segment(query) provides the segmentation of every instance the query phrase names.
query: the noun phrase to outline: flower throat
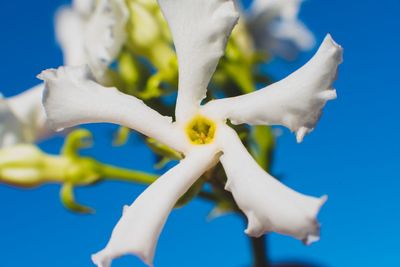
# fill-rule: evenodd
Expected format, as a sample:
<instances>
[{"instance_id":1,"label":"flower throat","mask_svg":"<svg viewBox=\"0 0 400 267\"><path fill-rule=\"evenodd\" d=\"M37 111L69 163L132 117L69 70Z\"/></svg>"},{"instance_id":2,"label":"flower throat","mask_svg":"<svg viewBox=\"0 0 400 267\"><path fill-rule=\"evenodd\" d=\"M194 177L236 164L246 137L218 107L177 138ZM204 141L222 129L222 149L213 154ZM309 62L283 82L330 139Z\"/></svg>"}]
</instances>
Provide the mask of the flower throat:
<instances>
[{"instance_id":1,"label":"flower throat","mask_svg":"<svg viewBox=\"0 0 400 267\"><path fill-rule=\"evenodd\" d=\"M190 140L193 144L199 145L208 144L212 142L214 138L216 129L216 124L211 120L205 117L198 115L199 116L195 116L187 125L186 128L186 132Z\"/></svg>"}]
</instances>

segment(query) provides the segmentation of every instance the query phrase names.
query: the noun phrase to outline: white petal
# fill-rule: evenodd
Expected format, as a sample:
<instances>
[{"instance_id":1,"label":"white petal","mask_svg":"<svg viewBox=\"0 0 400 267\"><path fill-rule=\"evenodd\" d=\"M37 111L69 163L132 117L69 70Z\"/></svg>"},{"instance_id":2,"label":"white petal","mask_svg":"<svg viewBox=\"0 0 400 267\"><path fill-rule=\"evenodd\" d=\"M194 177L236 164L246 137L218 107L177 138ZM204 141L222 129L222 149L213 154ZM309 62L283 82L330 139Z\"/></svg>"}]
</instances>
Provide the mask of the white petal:
<instances>
[{"instance_id":1,"label":"white petal","mask_svg":"<svg viewBox=\"0 0 400 267\"><path fill-rule=\"evenodd\" d=\"M87 22L85 29L85 47L89 66L97 79L101 80L107 67L110 65L117 56L125 41L126 37L126 31L125 29L129 14L124 0L100 0L93 14Z\"/></svg>"},{"instance_id":2,"label":"white petal","mask_svg":"<svg viewBox=\"0 0 400 267\"><path fill-rule=\"evenodd\" d=\"M168 23L172 33L178 57L179 67L179 86L176 110L176 117L178 121L185 121L196 113L200 103L206 94L207 87L211 77L215 70L219 59L224 53L227 40L238 18L238 14L232 0L158 0L164 15Z\"/></svg>"},{"instance_id":3,"label":"white petal","mask_svg":"<svg viewBox=\"0 0 400 267\"><path fill-rule=\"evenodd\" d=\"M10 107L6 99L0 98L0 148L12 146L16 144L21 143L25 141L24 126L22 122L18 119L10 108Z\"/></svg>"},{"instance_id":4,"label":"white petal","mask_svg":"<svg viewBox=\"0 0 400 267\"><path fill-rule=\"evenodd\" d=\"M110 266L112 260L125 254L133 254L139 256L147 265L152 266L155 249L161 231L169 214L177 201L206 170L215 164L217 159L215 146L203 146L195 149L184 159L176 166L159 178L140 195L129 208L125 208L122 216L113 231L110 239L106 247L92 257L94 263L100 267L106 267Z\"/></svg>"},{"instance_id":5,"label":"white petal","mask_svg":"<svg viewBox=\"0 0 400 267\"><path fill-rule=\"evenodd\" d=\"M73 0L73 3L72 3L74 11L76 11L80 16L85 17L89 17L93 12L95 8L96 4L96 0Z\"/></svg>"},{"instance_id":6,"label":"white petal","mask_svg":"<svg viewBox=\"0 0 400 267\"><path fill-rule=\"evenodd\" d=\"M267 0L269 1L261 0L254 0L251 5L249 13L247 15L247 20L254 21L261 27L267 27L269 23L277 19L288 20L296 19L299 13L301 5L303 1L301 0Z\"/></svg>"},{"instance_id":7,"label":"white petal","mask_svg":"<svg viewBox=\"0 0 400 267\"><path fill-rule=\"evenodd\" d=\"M9 98L0 100L0 147L14 145L20 143L31 143L42 139L48 137L54 133L47 125L45 113L42 104L42 96L44 88L44 84L41 84L27 90L20 94Z\"/></svg>"},{"instance_id":8,"label":"white petal","mask_svg":"<svg viewBox=\"0 0 400 267\"><path fill-rule=\"evenodd\" d=\"M58 41L62 49L64 58L64 64L73 66L82 65L86 63L86 55L84 47L84 28L85 24L81 16L76 12L70 8L62 8L57 12L56 17L55 25L56 35ZM84 0L88 2L88 0Z\"/></svg>"},{"instance_id":9,"label":"white petal","mask_svg":"<svg viewBox=\"0 0 400 267\"><path fill-rule=\"evenodd\" d=\"M299 11L301 5L303 1L301 0L254 0L251 5L250 10L249 19L254 20L256 19L265 24L270 21L277 18L282 18L286 20L293 19L297 18Z\"/></svg>"},{"instance_id":10,"label":"white petal","mask_svg":"<svg viewBox=\"0 0 400 267\"><path fill-rule=\"evenodd\" d=\"M248 28L253 36L256 46L260 49L265 50L272 54L282 56L289 59L296 55L299 50L310 50L315 44L315 40L311 31L298 19L298 15L302 0L271 0L267 1L263 0L254 0L247 18Z\"/></svg>"},{"instance_id":11,"label":"white petal","mask_svg":"<svg viewBox=\"0 0 400 267\"><path fill-rule=\"evenodd\" d=\"M204 114L216 119L229 119L235 124L246 123L256 125L283 125L294 131L298 132L298 142L302 141L302 137L307 133L312 131L316 125L322 113L322 109L328 100L336 99L336 91L331 87L336 77L338 65L342 62L342 48L334 42L332 38L328 35L313 58L301 68L286 78L278 82L252 93L236 97L222 99L209 102L203 109Z\"/></svg>"},{"instance_id":12,"label":"white petal","mask_svg":"<svg viewBox=\"0 0 400 267\"><path fill-rule=\"evenodd\" d=\"M180 151L184 150L182 141L187 139L181 136L183 133L174 126L170 117L164 117L154 110L145 105L142 101L134 97L121 93L115 88L106 88L94 82L89 69L84 66L80 67L61 67L57 70L51 69L43 72L38 77L46 82L46 87L43 99L44 106L51 126L56 129L75 126L79 124L98 122L107 122L122 125L134 129L171 147Z\"/></svg>"},{"instance_id":13,"label":"white petal","mask_svg":"<svg viewBox=\"0 0 400 267\"><path fill-rule=\"evenodd\" d=\"M244 212L248 219L248 226L245 231L248 235L258 237L268 232L277 232L283 234L292 236L303 241L308 244L319 239L320 228L316 218L320 208L326 200L326 196L319 198L310 197L299 193L287 187L264 171L255 161L247 151L234 131L230 128L226 126L220 129L220 135L218 138L223 148L223 156L221 156L221 162L224 168L228 178L226 189L232 192L234 198L240 209Z\"/></svg>"},{"instance_id":14,"label":"white petal","mask_svg":"<svg viewBox=\"0 0 400 267\"><path fill-rule=\"evenodd\" d=\"M299 20L295 19L296 20L285 20L280 23L276 24L272 31L273 37L284 42L293 42L296 47L301 50L308 50L312 49L315 45L315 40L314 36L310 30Z\"/></svg>"}]
</instances>

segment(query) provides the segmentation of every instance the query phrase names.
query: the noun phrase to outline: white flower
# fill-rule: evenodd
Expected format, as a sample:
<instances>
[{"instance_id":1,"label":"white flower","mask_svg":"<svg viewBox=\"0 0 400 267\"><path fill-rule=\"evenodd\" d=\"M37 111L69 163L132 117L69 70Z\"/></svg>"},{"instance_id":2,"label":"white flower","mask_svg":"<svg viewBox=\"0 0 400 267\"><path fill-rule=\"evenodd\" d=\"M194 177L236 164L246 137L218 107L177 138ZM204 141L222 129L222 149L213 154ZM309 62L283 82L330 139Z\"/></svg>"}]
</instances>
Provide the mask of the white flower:
<instances>
[{"instance_id":1,"label":"white flower","mask_svg":"<svg viewBox=\"0 0 400 267\"><path fill-rule=\"evenodd\" d=\"M53 131L47 127L45 113L42 104L42 95L44 88L44 84L40 84L18 95L8 98L0 98L0 147L6 147L21 143L31 143L42 139L50 135Z\"/></svg>"},{"instance_id":2,"label":"white flower","mask_svg":"<svg viewBox=\"0 0 400 267\"><path fill-rule=\"evenodd\" d=\"M129 15L127 7L124 0L74 0L72 8L68 7L64 7L57 13L56 20L56 32L57 38L62 48L64 56L64 64L69 65L76 66L84 64L88 64L97 79L101 81L107 68L117 56L125 41L126 37L126 32L125 28Z\"/></svg>"},{"instance_id":3,"label":"white flower","mask_svg":"<svg viewBox=\"0 0 400 267\"><path fill-rule=\"evenodd\" d=\"M319 225L315 217L327 197L316 198L298 193L280 183L261 168L250 155L235 132L226 123L227 118L234 123L284 125L297 132L298 142L315 127L325 103L336 96L332 86L338 66L341 62L342 49L328 35L314 57L299 70L282 81L252 93L237 97L217 100L201 105L206 93L208 83L225 48L229 35L239 16L231 0L159 0L159 4L172 32L179 63L179 87L176 108L176 121L161 115L147 106L137 98L123 94L114 88L106 88L94 82L88 67L63 67L44 71L39 77L46 82L44 105L50 122L57 128L69 127L83 123L100 122L117 123L134 129L183 153L185 158L146 189L130 206L126 207L105 248L93 256L93 261L100 267L110 266L112 259L128 253L138 255L147 265L152 265L155 248L161 230L175 203L205 171L220 160L228 177L226 188L231 192L239 207L248 217L247 235L258 236L271 231L289 235L309 243L319 238Z\"/></svg>"},{"instance_id":4,"label":"white flower","mask_svg":"<svg viewBox=\"0 0 400 267\"><path fill-rule=\"evenodd\" d=\"M309 30L298 18L299 10L303 0L254 0L249 11L245 13L246 24L253 37L256 47L266 51L273 55L277 55L286 58L293 58L300 51L309 50L315 46L315 40L313 34Z\"/></svg>"}]
</instances>

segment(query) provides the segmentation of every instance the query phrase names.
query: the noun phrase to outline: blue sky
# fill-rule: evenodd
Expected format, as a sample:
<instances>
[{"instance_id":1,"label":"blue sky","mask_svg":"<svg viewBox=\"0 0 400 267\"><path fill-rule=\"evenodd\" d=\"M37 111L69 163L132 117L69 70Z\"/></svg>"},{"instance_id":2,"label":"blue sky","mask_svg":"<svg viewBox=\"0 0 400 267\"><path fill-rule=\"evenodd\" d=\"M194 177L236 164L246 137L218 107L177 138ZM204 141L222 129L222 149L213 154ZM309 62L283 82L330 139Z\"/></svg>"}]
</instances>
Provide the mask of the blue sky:
<instances>
[{"instance_id":1,"label":"blue sky","mask_svg":"<svg viewBox=\"0 0 400 267\"><path fill-rule=\"evenodd\" d=\"M270 235L270 255L273 261L300 260L333 267L362 266L400 266L399 252L400 222L400 143L397 137L400 131L398 100L400 96L399 76L400 4L398 0L365 1L327 0L306 0L300 16L317 37L319 43L328 31L344 48L344 61L339 70L339 78L335 85L339 99L328 104L319 126L301 145L296 144L294 136L285 130L278 140L274 173L283 174L285 183L295 189L313 195L329 194L329 199L319 216L323 227L321 241L309 247L304 246L297 240L274 234ZM144 188L140 186L114 182L110 182L77 191L79 201L96 208L97 214L89 216L74 215L64 210L58 199L59 186L49 185L33 190L20 190L0 185L0 243L1 267L41 266L46 267L91 266L90 254L104 247L111 230L121 213L122 206L131 202ZM8 97L39 83L35 77L42 69L61 65L61 53L55 42L52 23L54 12L65 0L0 1L0 56L2 60L0 75L1 92ZM224 216L208 223L205 219L212 206L200 201L195 201L185 207L172 213L161 236L156 255L155 266L223 266L232 267L250 266L250 251L243 231L244 223L234 216ZM107 162L145 170L152 170L151 153L133 136L128 147L112 149L109 138L116 125L95 125L90 127L100 134L96 135L96 146L86 153ZM287 63L277 60L266 68L278 79L288 75L312 56L312 52L302 54L297 62ZM62 142L60 137L41 145L45 151L56 153ZM130 257L115 261L115 266L143 266L137 259Z\"/></svg>"}]
</instances>

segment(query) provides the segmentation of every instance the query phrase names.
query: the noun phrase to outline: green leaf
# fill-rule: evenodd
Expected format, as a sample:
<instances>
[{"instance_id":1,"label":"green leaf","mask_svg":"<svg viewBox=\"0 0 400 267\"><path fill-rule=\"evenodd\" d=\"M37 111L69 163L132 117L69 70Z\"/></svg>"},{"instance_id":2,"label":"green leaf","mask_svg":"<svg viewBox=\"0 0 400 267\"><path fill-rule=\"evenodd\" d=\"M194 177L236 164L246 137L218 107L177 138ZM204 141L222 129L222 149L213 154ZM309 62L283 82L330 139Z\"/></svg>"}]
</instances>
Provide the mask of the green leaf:
<instances>
[{"instance_id":1,"label":"green leaf","mask_svg":"<svg viewBox=\"0 0 400 267\"><path fill-rule=\"evenodd\" d=\"M140 68L134 57L129 52L125 51L124 51L119 55L118 69L121 79L129 86L133 86L137 84L139 80L140 76Z\"/></svg>"},{"instance_id":2,"label":"green leaf","mask_svg":"<svg viewBox=\"0 0 400 267\"><path fill-rule=\"evenodd\" d=\"M78 129L71 132L67 137L64 143L61 153L62 154L68 157L75 158L79 156L79 150L83 148L87 148L92 146L92 136L91 132L86 129L81 128L83 129Z\"/></svg>"},{"instance_id":3,"label":"green leaf","mask_svg":"<svg viewBox=\"0 0 400 267\"><path fill-rule=\"evenodd\" d=\"M208 220L212 220L218 217L231 213L235 212L235 208L229 201L224 199L220 199L216 204L215 206L208 215L207 218Z\"/></svg>"},{"instance_id":4,"label":"green leaf","mask_svg":"<svg viewBox=\"0 0 400 267\"><path fill-rule=\"evenodd\" d=\"M230 79L232 79L240 88L243 94L244 93L250 93L256 90L254 83L251 69L242 62L237 63L235 62L224 62L226 63L221 66L223 66L223 70L225 70Z\"/></svg>"},{"instance_id":5,"label":"green leaf","mask_svg":"<svg viewBox=\"0 0 400 267\"><path fill-rule=\"evenodd\" d=\"M164 81L164 76L163 72L159 71L157 71L157 72L151 75L147 81L146 86L144 91L140 92L139 97L144 100L146 100L159 97L166 93L161 90L161 85Z\"/></svg>"},{"instance_id":6,"label":"green leaf","mask_svg":"<svg viewBox=\"0 0 400 267\"><path fill-rule=\"evenodd\" d=\"M113 144L116 146L122 146L126 144L129 138L129 137L131 130L127 127L120 126L113 141Z\"/></svg>"},{"instance_id":7,"label":"green leaf","mask_svg":"<svg viewBox=\"0 0 400 267\"><path fill-rule=\"evenodd\" d=\"M158 155L163 156L161 157L166 157L173 160L179 160L183 159L183 155L180 152L176 151L152 138L146 138L146 143L152 151Z\"/></svg>"},{"instance_id":8,"label":"green leaf","mask_svg":"<svg viewBox=\"0 0 400 267\"><path fill-rule=\"evenodd\" d=\"M89 207L80 204L75 201L75 198L73 190L74 188L72 183L66 182L68 183L63 184L63 185L60 192L60 198L63 205L68 209L74 212L83 213L83 214L94 213L94 210Z\"/></svg>"},{"instance_id":9,"label":"green leaf","mask_svg":"<svg viewBox=\"0 0 400 267\"><path fill-rule=\"evenodd\" d=\"M160 157L160 159L154 166L155 169L161 169L165 167L168 163L172 161L170 158L164 157Z\"/></svg>"}]
</instances>

